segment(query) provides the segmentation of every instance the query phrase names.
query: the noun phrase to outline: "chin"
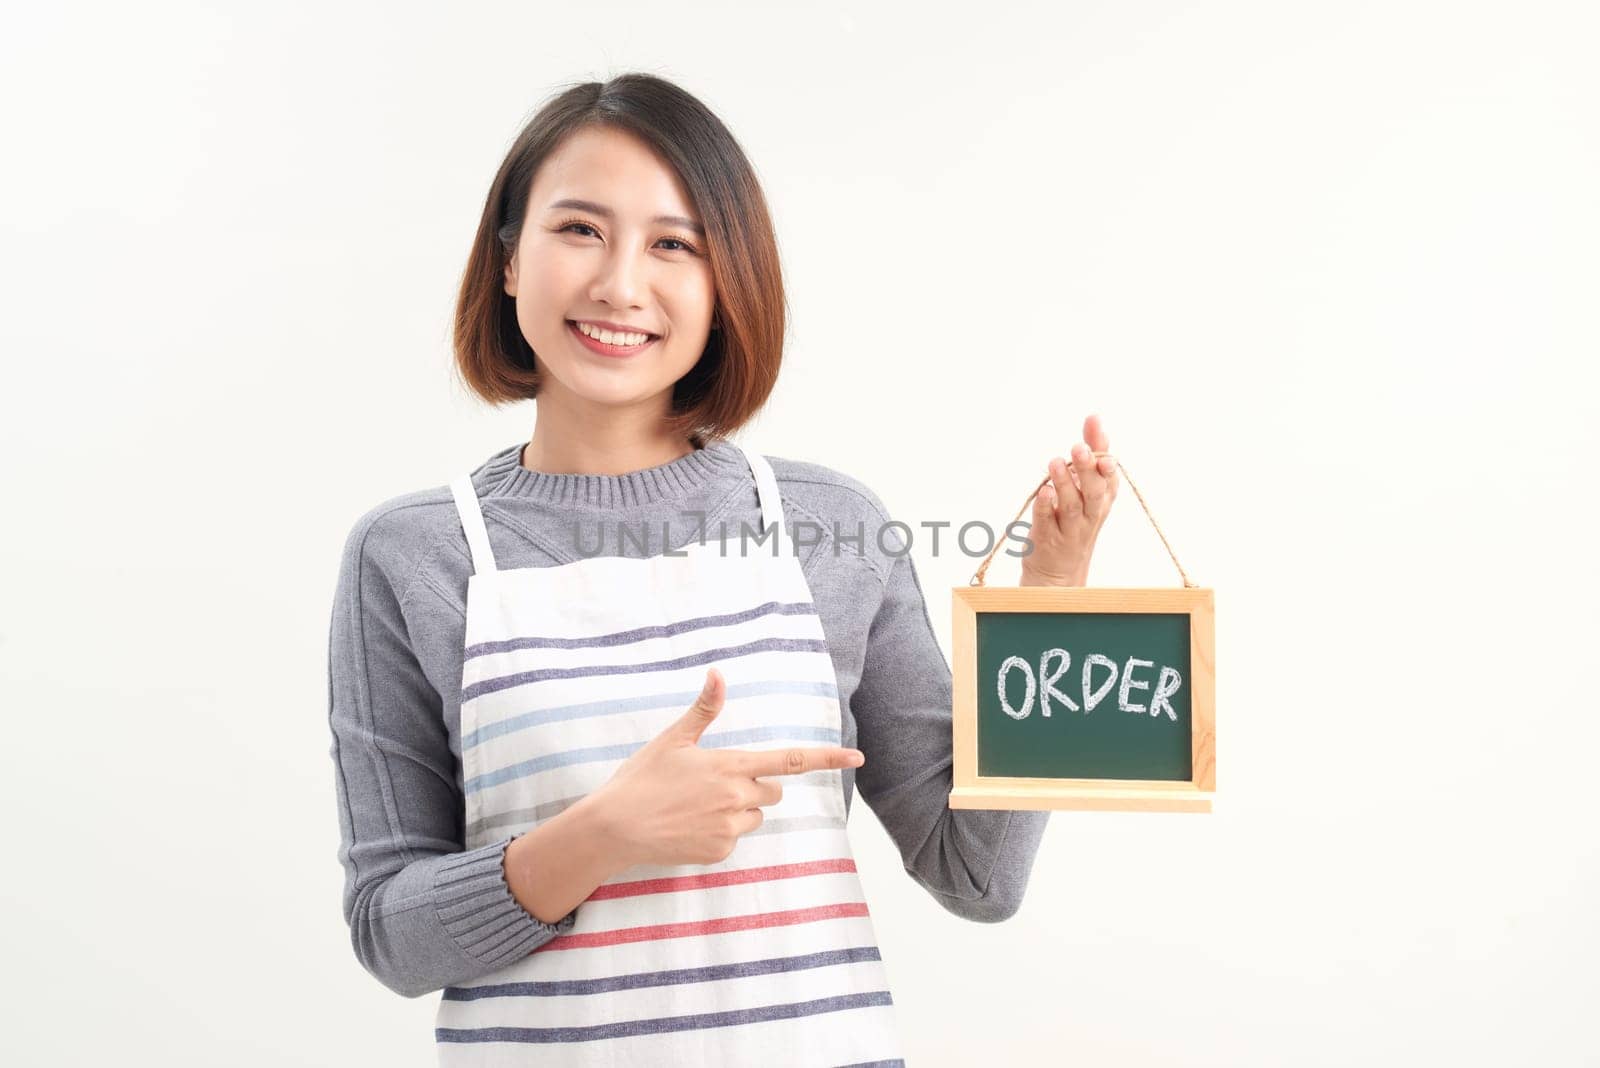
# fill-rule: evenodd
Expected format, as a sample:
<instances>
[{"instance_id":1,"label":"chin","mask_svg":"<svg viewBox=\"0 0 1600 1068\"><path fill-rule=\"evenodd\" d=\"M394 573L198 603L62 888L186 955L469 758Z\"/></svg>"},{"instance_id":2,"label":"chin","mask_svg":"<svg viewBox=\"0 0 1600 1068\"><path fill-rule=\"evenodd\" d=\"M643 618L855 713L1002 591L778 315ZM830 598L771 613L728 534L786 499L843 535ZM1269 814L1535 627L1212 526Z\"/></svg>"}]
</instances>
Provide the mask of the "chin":
<instances>
[{"instance_id":1,"label":"chin","mask_svg":"<svg viewBox=\"0 0 1600 1068\"><path fill-rule=\"evenodd\" d=\"M604 374L584 369L575 374L554 374L568 393L591 404L611 406L635 405L672 387L673 380L655 381L653 375L649 380L637 373L620 373Z\"/></svg>"}]
</instances>

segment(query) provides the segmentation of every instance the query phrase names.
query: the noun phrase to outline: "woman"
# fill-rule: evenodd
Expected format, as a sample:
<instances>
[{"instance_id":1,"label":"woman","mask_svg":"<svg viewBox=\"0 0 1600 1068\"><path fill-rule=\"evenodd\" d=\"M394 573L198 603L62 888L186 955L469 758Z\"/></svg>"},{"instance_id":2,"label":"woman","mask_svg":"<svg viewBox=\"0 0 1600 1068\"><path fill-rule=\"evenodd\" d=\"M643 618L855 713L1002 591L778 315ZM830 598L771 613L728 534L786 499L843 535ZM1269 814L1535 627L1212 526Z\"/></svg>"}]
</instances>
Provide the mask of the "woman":
<instances>
[{"instance_id":1,"label":"woman","mask_svg":"<svg viewBox=\"0 0 1600 1068\"><path fill-rule=\"evenodd\" d=\"M898 1064L891 1000L843 825L857 785L901 851L908 872L953 914L988 923L1017 910L1048 813L951 809L951 681L912 565L872 491L822 465L764 457L729 440L767 399L780 366L785 306L774 233L753 169L721 122L683 89L654 76L630 74L563 92L527 124L493 180L460 294L454 339L463 379L492 404L535 399L534 433L450 484L384 502L359 519L346 542L330 631L330 715L339 788L346 913L358 959L386 986L409 997L443 989L436 1034L442 1064ZM1059 457L1033 511L1025 584L1081 584L1116 485L1104 433L1091 416L1070 467Z\"/></svg>"}]
</instances>

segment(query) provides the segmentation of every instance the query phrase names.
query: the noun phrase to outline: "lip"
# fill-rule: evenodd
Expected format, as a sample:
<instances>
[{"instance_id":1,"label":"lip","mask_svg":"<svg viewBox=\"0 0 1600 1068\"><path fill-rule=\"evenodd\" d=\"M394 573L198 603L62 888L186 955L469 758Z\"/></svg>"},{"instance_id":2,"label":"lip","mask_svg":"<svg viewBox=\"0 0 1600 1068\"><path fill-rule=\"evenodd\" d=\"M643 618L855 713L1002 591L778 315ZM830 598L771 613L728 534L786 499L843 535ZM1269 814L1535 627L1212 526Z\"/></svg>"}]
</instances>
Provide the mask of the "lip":
<instances>
[{"instance_id":1,"label":"lip","mask_svg":"<svg viewBox=\"0 0 1600 1068\"><path fill-rule=\"evenodd\" d=\"M653 335L641 344L633 346L617 346L604 343L583 333L574 321L568 320L566 324L568 330L582 345L601 355L616 358L628 357L643 351L660 338ZM592 325L604 325L592 321L584 320Z\"/></svg>"}]
</instances>

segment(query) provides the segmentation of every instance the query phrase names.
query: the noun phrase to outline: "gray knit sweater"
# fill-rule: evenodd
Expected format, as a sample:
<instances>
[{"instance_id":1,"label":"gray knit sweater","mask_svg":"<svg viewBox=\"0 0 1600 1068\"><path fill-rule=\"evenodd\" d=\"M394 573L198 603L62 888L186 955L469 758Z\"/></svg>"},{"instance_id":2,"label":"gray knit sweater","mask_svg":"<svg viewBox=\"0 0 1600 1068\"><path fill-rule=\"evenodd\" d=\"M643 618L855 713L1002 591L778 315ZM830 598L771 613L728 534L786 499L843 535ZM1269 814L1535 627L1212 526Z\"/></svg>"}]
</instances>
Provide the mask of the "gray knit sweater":
<instances>
[{"instance_id":1,"label":"gray knit sweater","mask_svg":"<svg viewBox=\"0 0 1600 1068\"><path fill-rule=\"evenodd\" d=\"M521 908L504 881L501 859L509 839L464 851L459 711L469 553L450 492L444 485L383 502L359 518L345 543L332 612L329 651L330 713L345 878L343 904L357 958L386 987L410 997L489 974L573 925L577 910L558 924L544 924ZM835 668L843 717L842 744L865 752L864 767L843 770L846 809L857 786L893 840L908 873L951 913L980 922L1002 921L1018 909L1049 813L952 809L951 674L934 634L912 559L890 535L876 537L888 514L874 493L848 475L811 463L771 457L790 533L816 542L800 554ZM686 547L725 523L730 537L761 526L755 483L745 458L731 442L716 441L665 465L616 476L547 474L520 466L520 442L497 452L473 472L496 562L503 568L550 566L600 554L648 556Z\"/></svg>"}]
</instances>

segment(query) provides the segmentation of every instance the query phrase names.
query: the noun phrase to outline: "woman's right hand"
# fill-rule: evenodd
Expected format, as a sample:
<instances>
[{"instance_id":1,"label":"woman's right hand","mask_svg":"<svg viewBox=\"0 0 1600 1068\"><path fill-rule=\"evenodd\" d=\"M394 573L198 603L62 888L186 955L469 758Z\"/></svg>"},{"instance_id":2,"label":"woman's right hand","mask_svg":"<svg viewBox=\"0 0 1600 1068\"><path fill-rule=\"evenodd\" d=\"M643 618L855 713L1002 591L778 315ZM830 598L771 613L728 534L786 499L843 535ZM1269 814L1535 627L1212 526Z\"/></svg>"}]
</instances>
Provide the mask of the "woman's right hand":
<instances>
[{"instance_id":1,"label":"woman's right hand","mask_svg":"<svg viewBox=\"0 0 1600 1068\"><path fill-rule=\"evenodd\" d=\"M589 799L601 814L625 866L640 864L672 865L717 863L729 857L740 836L760 826L764 818L760 806L775 804L782 798L782 784L759 778L804 773L812 770L862 766L865 757L859 750L841 747L806 747L767 751L701 749L697 744L703 732L722 710L726 685L719 671L711 667L700 695L684 715L632 754Z\"/></svg>"}]
</instances>

